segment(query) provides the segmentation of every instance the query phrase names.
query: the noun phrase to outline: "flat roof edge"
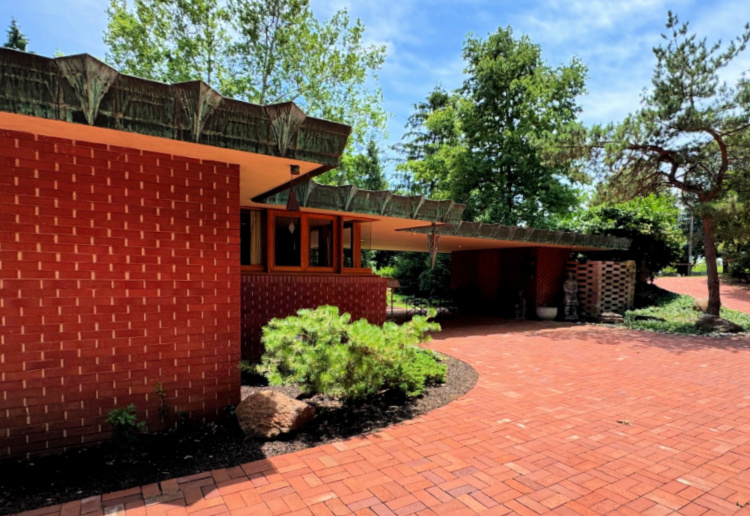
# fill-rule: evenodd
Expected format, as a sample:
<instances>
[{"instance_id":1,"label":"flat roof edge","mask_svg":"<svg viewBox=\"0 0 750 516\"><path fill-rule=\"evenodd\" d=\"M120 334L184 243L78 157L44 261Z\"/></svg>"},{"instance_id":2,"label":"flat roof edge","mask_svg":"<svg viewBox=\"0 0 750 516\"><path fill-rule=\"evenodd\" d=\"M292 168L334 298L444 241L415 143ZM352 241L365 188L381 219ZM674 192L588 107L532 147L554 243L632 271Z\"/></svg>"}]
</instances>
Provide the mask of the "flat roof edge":
<instances>
[{"instance_id":1,"label":"flat roof edge","mask_svg":"<svg viewBox=\"0 0 750 516\"><path fill-rule=\"evenodd\" d=\"M0 73L6 86L0 90L0 111L154 136L271 156L318 163L322 165L337 166L351 132L351 126L307 116L294 102L263 106L225 97L201 81L166 84L120 73L110 66L87 54L50 58L0 47Z\"/></svg>"}]
</instances>

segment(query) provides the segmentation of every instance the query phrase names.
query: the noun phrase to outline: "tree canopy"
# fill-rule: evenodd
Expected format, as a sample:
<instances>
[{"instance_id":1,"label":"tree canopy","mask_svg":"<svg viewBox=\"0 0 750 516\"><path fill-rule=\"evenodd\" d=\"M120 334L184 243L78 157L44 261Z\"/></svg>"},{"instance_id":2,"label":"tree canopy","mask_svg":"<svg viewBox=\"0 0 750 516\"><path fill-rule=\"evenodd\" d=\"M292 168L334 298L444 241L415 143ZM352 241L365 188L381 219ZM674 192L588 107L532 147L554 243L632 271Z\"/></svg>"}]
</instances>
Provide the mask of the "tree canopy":
<instances>
[{"instance_id":1,"label":"tree canopy","mask_svg":"<svg viewBox=\"0 0 750 516\"><path fill-rule=\"evenodd\" d=\"M589 144L593 152L592 164L602 171L608 184L607 191L612 199L626 199L669 189L680 191L683 200L702 220L709 289L709 313L718 316L720 301L714 229L715 204L725 192L725 182L736 164L742 163L747 150L740 145L750 129L750 88L743 78L734 87L721 81L720 74L745 48L750 36L750 26L746 26L742 34L723 49L721 43L710 44L689 32L688 24L679 22L678 17L670 12L666 26L668 31L661 46L653 48L657 61L652 80L652 88L643 95L641 109L630 115L621 123L591 129Z\"/></svg>"},{"instance_id":2,"label":"tree canopy","mask_svg":"<svg viewBox=\"0 0 750 516\"><path fill-rule=\"evenodd\" d=\"M577 59L558 67L552 67L542 59L540 47L525 36L515 38L510 28L500 29L486 39L468 35L463 50L467 77L462 88L452 94L436 87L425 101L416 105L407 125L407 131L399 147L405 161L398 168L403 174L402 184L413 193L426 194L436 198L449 198L468 204L464 215L469 219L515 225L549 226L555 218L564 216L579 203L576 183L584 178L567 162L546 163L542 150L550 137L575 123L580 112L577 99L584 91L586 69Z\"/></svg>"},{"instance_id":3,"label":"tree canopy","mask_svg":"<svg viewBox=\"0 0 750 516\"><path fill-rule=\"evenodd\" d=\"M407 131L396 148L405 160L396 167L399 174L400 187L412 194L425 195L434 199L445 199L450 197L452 185L452 174L465 154L459 120L459 106L462 100L459 94L450 94L438 86L427 97L425 101L414 105L414 112L407 121Z\"/></svg>"},{"instance_id":4,"label":"tree canopy","mask_svg":"<svg viewBox=\"0 0 750 516\"><path fill-rule=\"evenodd\" d=\"M380 151L375 140L370 140L364 153L344 156L339 167L335 170L324 173L318 179L321 183L337 185L353 185L366 190L388 190L388 184L381 166Z\"/></svg>"},{"instance_id":5,"label":"tree canopy","mask_svg":"<svg viewBox=\"0 0 750 516\"><path fill-rule=\"evenodd\" d=\"M682 259L682 249L683 237L679 222L680 211L673 196L657 196L652 194L648 196L621 203L606 203L583 210L574 218L566 224L566 229L592 234L607 234L631 239L632 243L629 251L597 252L591 255L599 259L630 259L635 261L653 274Z\"/></svg>"},{"instance_id":6,"label":"tree canopy","mask_svg":"<svg viewBox=\"0 0 750 516\"><path fill-rule=\"evenodd\" d=\"M7 42L3 45L4 47L21 51L27 51L27 47L29 42L28 38L22 33L18 24L15 18L12 18L10 26L7 30L8 38Z\"/></svg>"},{"instance_id":7,"label":"tree canopy","mask_svg":"<svg viewBox=\"0 0 750 516\"><path fill-rule=\"evenodd\" d=\"M346 10L339 10L328 21L315 18L307 0L133 0L132 5L126 0L111 0L107 11L109 24L103 38L108 47L106 60L122 72L153 80L171 83L201 79L226 96L261 104L270 104L294 101L309 115L353 125L352 145L361 147L385 128L386 114L382 107L382 94L377 82L377 73L385 59L385 47L364 43L364 27L360 20L352 21Z\"/></svg>"},{"instance_id":8,"label":"tree canopy","mask_svg":"<svg viewBox=\"0 0 750 516\"><path fill-rule=\"evenodd\" d=\"M553 68L542 59L541 48L526 36L514 38L511 28L500 29L486 40L468 36L463 52L468 76L461 91L469 101L460 118L469 154L467 165L460 168L457 176L456 195L466 200L468 214L477 219L516 225L521 223L543 228L551 217L563 215L578 202L571 180L572 169L565 163L547 164L543 162L537 145L548 135L565 130L567 125L575 122L581 109L576 100L585 90L586 67L575 57L569 64Z\"/></svg>"}]
</instances>

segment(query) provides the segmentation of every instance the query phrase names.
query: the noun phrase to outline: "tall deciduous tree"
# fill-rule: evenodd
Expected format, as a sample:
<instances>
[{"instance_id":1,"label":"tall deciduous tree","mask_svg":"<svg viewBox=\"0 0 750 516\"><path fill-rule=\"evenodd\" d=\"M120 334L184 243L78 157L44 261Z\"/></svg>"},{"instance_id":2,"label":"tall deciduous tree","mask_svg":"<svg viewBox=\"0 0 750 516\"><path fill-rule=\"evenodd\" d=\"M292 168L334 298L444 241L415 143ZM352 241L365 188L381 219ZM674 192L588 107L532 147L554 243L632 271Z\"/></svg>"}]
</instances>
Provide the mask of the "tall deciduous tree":
<instances>
[{"instance_id":1,"label":"tall deciduous tree","mask_svg":"<svg viewBox=\"0 0 750 516\"><path fill-rule=\"evenodd\" d=\"M467 100L465 108L461 110L460 120L469 159L458 168L452 193L454 197L467 203L467 216L477 219L517 225L525 224L543 227L554 217L566 215L578 202L578 196L572 182L580 178L574 174L575 170L567 162L545 163L540 149L546 137L566 130L569 125L575 123L580 110L577 99L585 90L586 67L575 57L566 65L552 67L542 59L541 48L527 37L514 38L511 28L500 29L485 40L470 36L466 40L463 53L467 66L465 71L469 76L461 90Z\"/></svg>"},{"instance_id":2,"label":"tall deciduous tree","mask_svg":"<svg viewBox=\"0 0 750 516\"><path fill-rule=\"evenodd\" d=\"M134 0L131 6L127 0L111 0L107 13L110 20L103 39L109 47L106 60L121 71L142 77L167 82L175 82L202 79L225 95L262 104L295 101L310 115L353 125L352 143L363 147L370 138L385 127L386 115L382 107L382 93L377 84L377 72L385 60L385 47L364 43L364 25L358 20L352 22L345 10L338 11L328 20L319 20L312 13L308 0Z\"/></svg>"},{"instance_id":3,"label":"tall deciduous tree","mask_svg":"<svg viewBox=\"0 0 750 516\"><path fill-rule=\"evenodd\" d=\"M7 31L8 37L7 42L3 45L4 47L21 51L27 51L28 39L20 30L17 21L13 18Z\"/></svg>"},{"instance_id":4,"label":"tall deciduous tree","mask_svg":"<svg viewBox=\"0 0 750 516\"><path fill-rule=\"evenodd\" d=\"M603 166L613 197L630 198L667 188L677 189L682 193L683 199L701 217L708 274L709 303L707 312L718 317L721 306L714 229L715 202L719 200L725 188L725 181L738 153L745 152L736 144L750 129L750 90L744 81L733 87L720 81L719 73L743 51L750 37L750 26L746 26L742 34L723 49L720 43L711 44L689 32L688 23L682 23L670 12L668 16L666 42L654 49L657 62L652 81L652 89L642 97L642 109L627 117L621 124L592 128L590 144L596 151L594 163Z\"/></svg>"}]
</instances>

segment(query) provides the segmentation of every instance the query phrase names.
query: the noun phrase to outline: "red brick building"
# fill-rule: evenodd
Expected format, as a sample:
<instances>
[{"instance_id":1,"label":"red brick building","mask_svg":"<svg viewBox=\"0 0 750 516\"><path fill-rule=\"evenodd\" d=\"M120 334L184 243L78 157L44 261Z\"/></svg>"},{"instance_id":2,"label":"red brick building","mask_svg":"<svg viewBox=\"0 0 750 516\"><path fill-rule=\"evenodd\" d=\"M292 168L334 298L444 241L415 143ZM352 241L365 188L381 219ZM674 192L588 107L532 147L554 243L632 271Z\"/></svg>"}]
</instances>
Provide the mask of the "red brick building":
<instances>
[{"instance_id":1,"label":"red brick building","mask_svg":"<svg viewBox=\"0 0 750 516\"><path fill-rule=\"evenodd\" d=\"M160 419L159 385L171 410L199 418L216 418L226 405L237 405L240 396L239 359L258 357L260 329L270 318L288 315L300 308L334 303L351 314L380 324L385 318L385 281L359 265L360 248L427 251L427 234L440 224L440 252L456 252L456 283L478 281L476 274L495 276L495 297L505 278L522 277L537 303L557 288L569 250L622 245L614 241L515 228L517 235L508 237L500 227L459 223L463 206L382 192L317 186L308 179L336 166L350 131L347 126L308 117L293 104L258 106L224 98L201 82L167 85L122 75L87 55L51 59L0 48L0 224L0 458L56 450L93 443L109 436L105 418L110 409L134 403L152 430L169 423ZM292 186L302 210L284 210ZM525 277L506 273L523 262L528 270Z\"/></svg>"}]
</instances>

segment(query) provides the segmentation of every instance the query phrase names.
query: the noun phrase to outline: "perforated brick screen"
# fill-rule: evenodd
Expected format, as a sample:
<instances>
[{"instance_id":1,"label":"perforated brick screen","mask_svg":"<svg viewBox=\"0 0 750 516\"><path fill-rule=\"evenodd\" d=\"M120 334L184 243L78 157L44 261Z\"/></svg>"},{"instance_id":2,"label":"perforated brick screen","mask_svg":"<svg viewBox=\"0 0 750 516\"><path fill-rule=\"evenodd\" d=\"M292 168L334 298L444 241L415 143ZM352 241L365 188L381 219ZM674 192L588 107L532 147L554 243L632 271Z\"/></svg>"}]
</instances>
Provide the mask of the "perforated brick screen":
<instances>
[{"instance_id":1,"label":"perforated brick screen","mask_svg":"<svg viewBox=\"0 0 750 516\"><path fill-rule=\"evenodd\" d=\"M636 265L634 261L615 262L611 261L589 261L584 263L566 262L566 271L573 271L578 284L579 310L580 315L595 318L605 312L613 312L621 314L633 306L635 282L636 278Z\"/></svg>"}]
</instances>

